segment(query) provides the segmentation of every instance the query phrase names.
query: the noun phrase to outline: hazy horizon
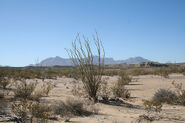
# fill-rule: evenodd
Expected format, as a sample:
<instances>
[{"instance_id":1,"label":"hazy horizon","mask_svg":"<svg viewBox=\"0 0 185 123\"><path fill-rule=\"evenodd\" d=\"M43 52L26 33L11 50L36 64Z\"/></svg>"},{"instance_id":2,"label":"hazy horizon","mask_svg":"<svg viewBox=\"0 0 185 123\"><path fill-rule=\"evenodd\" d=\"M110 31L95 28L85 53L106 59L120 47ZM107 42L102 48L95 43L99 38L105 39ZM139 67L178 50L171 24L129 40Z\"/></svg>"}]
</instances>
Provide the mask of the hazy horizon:
<instances>
[{"instance_id":1,"label":"hazy horizon","mask_svg":"<svg viewBox=\"0 0 185 123\"><path fill-rule=\"evenodd\" d=\"M53 1L49 0L33 0L29 1L19 0L1 0L0 3L0 48L0 65L15 66L26 66L30 64L34 64L39 57L39 61L46 59L44 58L59 56L63 58L68 58L68 55L64 48L71 48L71 44L78 32L85 35L91 39L95 29L96 29L103 43L106 53L106 57L111 57L117 60L140 56L149 60L161 62L161 63L170 62L174 63L185 62L185 15L185 0L139 0L116 0L118 1L110 0L102 0L100 1L96 0L90 1L80 0L76 1L70 0L57 0Z\"/></svg>"}]
</instances>

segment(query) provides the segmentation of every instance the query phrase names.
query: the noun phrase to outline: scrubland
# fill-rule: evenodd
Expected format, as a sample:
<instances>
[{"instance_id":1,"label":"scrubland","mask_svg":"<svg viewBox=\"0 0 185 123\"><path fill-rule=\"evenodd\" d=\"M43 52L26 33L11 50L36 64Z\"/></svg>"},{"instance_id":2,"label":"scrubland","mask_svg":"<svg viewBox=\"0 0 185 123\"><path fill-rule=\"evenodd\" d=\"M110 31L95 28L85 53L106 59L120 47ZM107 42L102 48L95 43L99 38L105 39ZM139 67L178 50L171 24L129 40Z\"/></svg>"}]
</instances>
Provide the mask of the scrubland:
<instances>
[{"instance_id":1,"label":"scrubland","mask_svg":"<svg viewBox=\"0 0 185 123\"><path fill-rule=\"evenodd\" d=\"M185 109L185 83L184 68L179 66L180 67L152 68L135 68L137 67L116 69L110 68L105 68L105 72L103 73L101 86L97 94L97 103L90 99L87 93L83 88L83 83L79 76L79 71L74 68L63 69L61 68L1 68L0 71L1 75L0 84L1 88L0 93L0 109L1 107L0 116L0 121L3 122L74 122L80 122L85 123L89 122L93 123L106 122L114 123L145 122L177 122L181 123L185 122L185 115L184 117Z\"/></svg>"}]
</instances>

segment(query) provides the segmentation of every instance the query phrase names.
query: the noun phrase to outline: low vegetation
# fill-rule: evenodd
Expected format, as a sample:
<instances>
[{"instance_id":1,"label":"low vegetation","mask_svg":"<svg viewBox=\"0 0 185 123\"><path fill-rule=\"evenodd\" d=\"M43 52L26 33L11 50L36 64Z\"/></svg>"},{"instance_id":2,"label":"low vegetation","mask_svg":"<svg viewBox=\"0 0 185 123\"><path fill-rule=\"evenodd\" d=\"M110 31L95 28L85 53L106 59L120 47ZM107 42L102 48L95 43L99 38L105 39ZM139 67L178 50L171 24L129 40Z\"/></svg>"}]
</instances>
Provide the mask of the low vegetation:
<instances>
[{"instance_id":1,"label":"low vegetation","mask_svg":"<svg viewBox=\"0 0 185 123\"><path fill-rule=\"evenodd\" d=\"M1 88L6 89L6 87L10 84L10 80L6 77L0 77L0 87L3 87Z\"/></svg>"},{"instance_id":2,"label":"low vegetation","mask_svg":"<svg viewBox=\"0 0 185 123\"><path fill-rule=\"evenodd\" d=\"M176 89L176 91L168 90L170 89L160 89L154 94L153 99L154 102L163 103L172 104L176 104L185 105L185 91L182 87L182 83L179 84L174 82L173 80L172 84Z\"/></svg>"},{"instance_id":3,"label":"low vegetation","mask_svg":"<svg viewBox=\"0 0 185 123\"><path fill-rule=\"evenodd\" d=\"M65 103L63 102L62 102L57 106L55 106L55 113L61 115L63 117L68 117L66 116L70 117L75 116L81 116L86 115L91 112L89 112L84 108L83 103L77 100L71 99L67 99Z\"/></svg>"},{"instance_id":4,"label":"low vegetation","mask_svg":"<svg viewBox=\"0 0 185 123\"><path fill-rule=\"evenodd\" d=\"M97 34L96 32L96 36L93 37L94 42L96 46L98 63L94 63L94 60L96 56L97 55L93 54L88 38L84 37L83 36L84 42L84 47L82 43L81 44L81 39L79 34L76 39L72 44L72 49L68 50L67 51L73 62L73 63L80 72L80 76L83 83L83 87L86 93L88 94L89 98L90 99L94 101L92 102L97 102L98 100L98 96L97 96L99 88L100 88L102 80L102 76L104 71L104 60L105 54L104 49L100 40ZM78 46L79 44L79 48Z\"/></svg>"},{"instance_id":5,"label":"low vegetation","mask_svg":"<svg viewBox=\"0 0 185 123\"><path fill-rule=\"evenodd\" d=\"M139 116L138 120L137 121L138 123L147 122L149 121L150 122L157 120L160 120L162 117L160 113L162 110L162 104L160 102L156 102L152 100L143 100L143 104L145 108L146 112L145 114Z\"/></svg>"},{"instance_id":6,"label":"low vegetation","mask_svg":"<svg viewBox=\"0 0 185 123\"><path fill-rule=\"evenodd\" d=\"M30 122L28 121L32 122L34 119L34 118L38 120L39 119L41 119L43 121L47 120L47 118L48 120L51 114L51 109L49 107L42 104L38 102L33 102L25 99L25 100L13 102L12 106L12 110L13 112L17 117L17 122Z\"/></svg>"},{"instance_id":7,"label":"low vegetation","mask_svg":"<svg viewBox=\"0 0 185 123\"><path fill-rule=\"evenodd\" d=\"M173 104L177 104L178 98L177 94L174 92L170 90L166 89L160 89L154 94L153 101L160 103L160 102L163 103Z\"/></svg>"},{"instance_id":8,"label":"low vegetation","mask_svg":"<svg viewBox=\"0 0 185 123\"><path fill-rule=\"evenodd\" d=\"M127 75L126 73L122 72L120 72L119 77L117 83L116 82L112 89L113 93L113 94L115 97L128 98L130 97L130 91L129 93L128 89L125 88L125 85L127 85L131 82L132 78Z\"/></svg>"}]
</instances>

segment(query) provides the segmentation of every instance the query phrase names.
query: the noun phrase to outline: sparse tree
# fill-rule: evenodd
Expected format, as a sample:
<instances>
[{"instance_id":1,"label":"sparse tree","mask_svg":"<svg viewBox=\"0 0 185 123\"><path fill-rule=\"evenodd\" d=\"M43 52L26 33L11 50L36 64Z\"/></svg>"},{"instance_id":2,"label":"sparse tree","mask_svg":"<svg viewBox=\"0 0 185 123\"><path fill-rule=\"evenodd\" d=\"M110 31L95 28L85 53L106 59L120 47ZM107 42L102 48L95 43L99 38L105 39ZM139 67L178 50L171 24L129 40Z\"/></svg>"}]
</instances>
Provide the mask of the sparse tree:
<instances>
[{"instance_id":1,"label":"sparse tree","mask_svg":"<svg viewBox=\"0 0 185 123\"><path fill-rule=\"evenodd\" d=\"M81 74L81 79L83 83L85 91L86 91L90 99L94 101L95 102L97 102L97 93L100 87L102 81L102 77L104 69L104 59L105 55L104 48L101 41L98 36L97 31L95 36L92 36L96 47L97 53L98 62L96 64L95 55L92 50L92 46L90 44L89 39L84 36L83 35L84 44L82 44L80 35L78 34L75 40L72 44L72 49L67 50L67 51L69 55L72 60L73 64L78 68Z\"/></svg>"}]
</instances>

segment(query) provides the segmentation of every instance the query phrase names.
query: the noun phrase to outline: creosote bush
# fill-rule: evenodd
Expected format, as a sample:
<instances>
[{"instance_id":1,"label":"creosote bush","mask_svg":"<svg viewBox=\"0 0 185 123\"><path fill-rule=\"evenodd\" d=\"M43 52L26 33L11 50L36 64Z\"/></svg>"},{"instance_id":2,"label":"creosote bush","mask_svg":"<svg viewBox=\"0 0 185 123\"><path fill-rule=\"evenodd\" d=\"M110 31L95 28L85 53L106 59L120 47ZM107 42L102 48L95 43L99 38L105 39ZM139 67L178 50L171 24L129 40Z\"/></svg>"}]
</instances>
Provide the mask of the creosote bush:
<instances>
[{"instance_id":1,"label":"creosote bush","mask_svg":"<svg viewBox=\"0 0 185 123\"><path fill-rule=\"evenodd\" d=\"M83 87L91 100L93 100L93 102L97 102L98 98L97 94L101 84L102 80L102 76L104 72L104 60L105 54L103 46L96 32L96 36L93 36L93 39L95 43L98 55L96 55L93 53L91 48L92 48L88 39L84 36L83 35L84 45L82 44L81 40L80 35L77 36L75 41L72 44L72 49L68 50L67 51L73 62L73 63L78 69L81 76L81 79L83 83ZM99 62L95 63L95 59L99 60L97 61Z\"/></svg>"},{"instance_id":2,"label":"creosote bush","mask_svg":"<svg viewBox=\"0 0 185 123\"><path fill-rule=\"evenodd\" d=\"M177 104L178 100L178 97L176 93L170 90L164 89L159 89L154 95L153 100L154 102L161 103L176 104Z\"/></svg>"}]
</instances>

